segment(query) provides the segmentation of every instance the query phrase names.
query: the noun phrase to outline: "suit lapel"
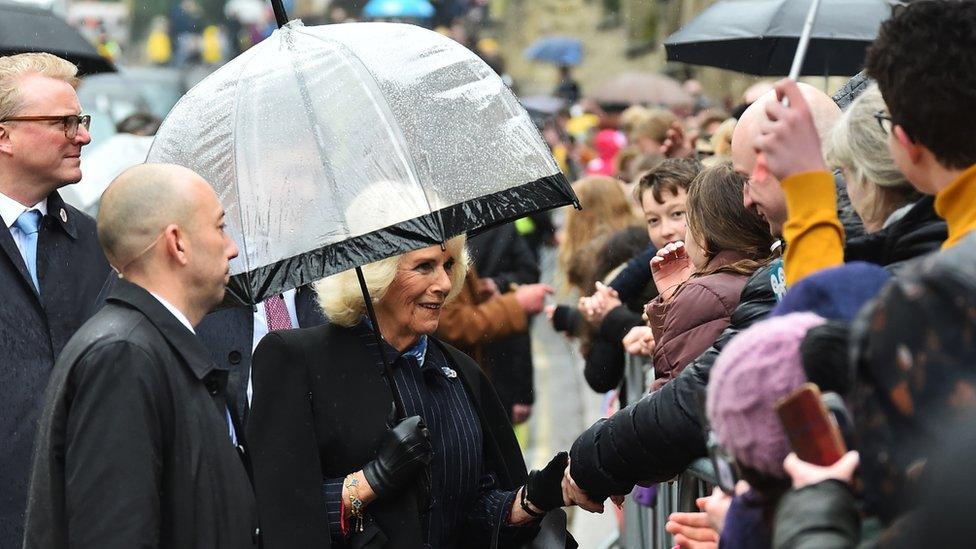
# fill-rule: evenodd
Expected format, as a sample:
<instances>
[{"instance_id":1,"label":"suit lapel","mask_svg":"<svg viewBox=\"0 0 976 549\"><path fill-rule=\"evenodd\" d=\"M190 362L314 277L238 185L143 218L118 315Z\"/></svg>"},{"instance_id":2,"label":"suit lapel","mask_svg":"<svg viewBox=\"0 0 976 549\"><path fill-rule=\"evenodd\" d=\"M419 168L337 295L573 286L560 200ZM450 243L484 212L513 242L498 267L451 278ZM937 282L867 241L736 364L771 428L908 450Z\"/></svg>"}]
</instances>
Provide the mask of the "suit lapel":
<instances>
[{"instance_id":1,"label":"suit lapel","mask_svg":"<svg viewBox=\"0 0 976 549\"><path fill-rule=\"evenodd\" d=\"M22 282L28 286L30 290L39 301L39 294L34 286L25 262L17 246L9 229L4 230L0 230L0 247L2 247L13 267L20 275Z\"/></svg>"}]
</instances>

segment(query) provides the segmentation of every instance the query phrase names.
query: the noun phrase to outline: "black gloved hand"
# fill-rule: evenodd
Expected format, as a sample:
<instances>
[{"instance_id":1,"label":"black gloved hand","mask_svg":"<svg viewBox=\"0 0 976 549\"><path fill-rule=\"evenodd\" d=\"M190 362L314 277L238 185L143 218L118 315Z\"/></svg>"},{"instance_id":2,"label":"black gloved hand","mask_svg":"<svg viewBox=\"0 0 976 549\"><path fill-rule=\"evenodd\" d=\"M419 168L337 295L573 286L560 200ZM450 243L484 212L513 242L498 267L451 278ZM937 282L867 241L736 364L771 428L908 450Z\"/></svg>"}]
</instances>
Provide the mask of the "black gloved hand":
<instances>
[{"instance_id":1,"label":"black gloved hand","mask_svg":"<svg viewBox=\"0 0 976 549\"><path fill-rule=\"evenodd\" d=\"M376 458L365 465L362 469L364 476L377 497L382 498L399 490L414 480L418 472L430 463L433 453L429 432L420 416L412 416L405 419L388 431L378 450Z\"/></svg>"},{"instance_id":2,"label":"black gloved hand","mask_svg":"<svg viewBox=\"0 0 976 549\"><path fill-rule=\"evenodd\" d=\"M535 507L544 512L550 511L564 506L561 483L568 463L568 453L564 451L559 453L541 470L534 470L529 473L525 486L526 499Z\"/></svg>"}]
</instances>

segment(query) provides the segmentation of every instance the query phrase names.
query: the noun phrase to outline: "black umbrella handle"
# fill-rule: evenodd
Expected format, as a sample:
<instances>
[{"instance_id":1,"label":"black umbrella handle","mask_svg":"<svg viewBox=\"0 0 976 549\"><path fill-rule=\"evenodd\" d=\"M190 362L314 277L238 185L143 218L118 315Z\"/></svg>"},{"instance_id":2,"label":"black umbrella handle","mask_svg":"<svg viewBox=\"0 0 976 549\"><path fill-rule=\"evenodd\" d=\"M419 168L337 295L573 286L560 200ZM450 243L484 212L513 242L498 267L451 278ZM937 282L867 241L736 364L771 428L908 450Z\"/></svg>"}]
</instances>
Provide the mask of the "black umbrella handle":
<instances>
[{"instance_id":1,"label":"black umbrella handle","mask_svg":"<svg viewBox=\"0 0 976 549\"><path fill-rule=\"evenodd\" d=\"M373 332L379 354L382 358L384 375L391 391L396 417L391 421L390 428L407 417L402 399L396 387L393 376L392 369L382 345L383 340L379 329L379 325L368 289L361 267L357 266L355 269L363 296L368 316L373 325ZM419 509L426 515L430 506L431 480L430 466L424 468L424 472L418 479L416 495Z\"/></svg>"},{"instance_id":2,"label":"black umbrella handle","mask_svg":"<svg viewBox=\"0 0 976 549\"><path fill-rule=\"evenodd\" d=\"M280 28L287 24L289 20L285 9L283 5L282 0L271 0L271 2L275 17L278 28Z\"/></svg>"},{"instance_id":3,"label":"black umbrella handle","mask_svg":"<svg viewBox=\"0 0 976 549\"><path fill-rule=\"evenodd\" d=\"M383 373L390 388L395 409L396 415L393 422L394 425L406 417L405 409L401 398L395 384L391 366L384 350L382 337L380 332L379 325L368 289L361 267L355 268L363 296L368 318L372 321L374 337L376 341L378 353L380 354L383 364Z\"/></svg>"}]
</instances>

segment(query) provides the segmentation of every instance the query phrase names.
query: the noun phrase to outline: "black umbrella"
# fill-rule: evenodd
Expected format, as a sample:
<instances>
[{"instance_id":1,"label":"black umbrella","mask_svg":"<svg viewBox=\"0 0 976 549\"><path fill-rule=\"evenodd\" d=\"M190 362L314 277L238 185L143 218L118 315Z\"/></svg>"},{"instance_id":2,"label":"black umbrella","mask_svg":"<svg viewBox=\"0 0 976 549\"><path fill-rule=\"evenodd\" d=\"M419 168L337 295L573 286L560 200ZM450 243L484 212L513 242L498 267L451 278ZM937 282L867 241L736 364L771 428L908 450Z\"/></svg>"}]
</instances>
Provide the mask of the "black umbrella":
<instances>
[{"instance_id":1,"label":"black umbrella","mask_svg":"<svg viewBox=\"0 0 976 549\"><path fill-rule=\"evenodd\" d=\"M98 54L97 50L72 26L49 10L31 6L8 0L0 0L0 56L31 52L44 52L53 54L68 60L78 66L80 75L115 71L113 63Z\"/></svg>"},{"instance_id":2,"label":"black umbrella","mask_svg":"<svg viewBox=\"0 0 976 549\"><path fill-rule=\"evenodd\" d=\"M780 76L788 74L810 4L808 0L725 0L715 3L666 40L667 60L697 65L711 66L762 76ZM852 75L862 70L866 49L874 39L881 22L890 16L890 8L884 0L823 0L800 74L813 76Z\"/></svg>"}]
</instances>

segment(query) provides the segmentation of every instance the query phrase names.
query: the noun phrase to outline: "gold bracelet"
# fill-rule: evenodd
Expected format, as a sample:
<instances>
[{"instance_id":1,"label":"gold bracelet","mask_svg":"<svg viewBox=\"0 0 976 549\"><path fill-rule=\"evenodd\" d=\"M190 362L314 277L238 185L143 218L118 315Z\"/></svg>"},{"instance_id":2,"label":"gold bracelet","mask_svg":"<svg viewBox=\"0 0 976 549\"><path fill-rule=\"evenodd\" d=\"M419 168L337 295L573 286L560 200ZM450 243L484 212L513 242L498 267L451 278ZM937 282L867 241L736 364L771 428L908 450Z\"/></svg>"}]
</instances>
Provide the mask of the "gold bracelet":
<instances>
[{"instance_id":1,"label":"gold bracelet","mask_svg":"<svg viewBox=\"0 0 976 549\"><path fill-rule=\"evenodd\" d=\"M359 480L352 474L348 474L345 479L345 485L349 494L349 505L350 513L355 523L353 530L357 532L362 532L364 528L364 523L362 511L363 503L359 496Z\"/></svg>"}]
</instances>

